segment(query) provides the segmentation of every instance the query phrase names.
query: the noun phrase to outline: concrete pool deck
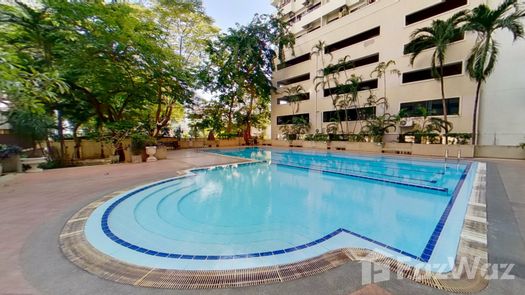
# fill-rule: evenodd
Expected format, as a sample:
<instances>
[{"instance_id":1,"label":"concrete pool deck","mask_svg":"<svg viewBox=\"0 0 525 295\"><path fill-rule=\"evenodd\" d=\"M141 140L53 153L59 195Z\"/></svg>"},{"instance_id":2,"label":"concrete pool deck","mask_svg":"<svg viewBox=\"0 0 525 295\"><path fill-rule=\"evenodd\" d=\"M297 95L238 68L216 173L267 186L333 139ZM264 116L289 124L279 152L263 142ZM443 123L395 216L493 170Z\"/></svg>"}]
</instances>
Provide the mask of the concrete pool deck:
<instances>
[{"instance_id":1,"label":"concrete pool deck","mask_svg":"<svg viewBox=\"0 0 525 295\"><path fill-rule=\"evenodd\" d=\"M66 220L83 206L109 193L153 181L170 177L178 171L190 168L229 163L239 161L231 158L186 150L170 152L168 160L138 165L127 164L74 168L47 171L42 174L25 174L2 176L0 182L0 294L284 294L303 294L307 293L348 294L362 289L360 264L350 263L316 276L279 284L237 289L185 291L138 288L102 280L78 268L64 258L58 247L58 236ZM489 262L494 263L516 263L512 273L517 279L509 281L492 281L487 289L479 294L521 294L525 288L525 181L525 161L482 160L488 162L487 204L489 223ZM439 294L444 293L406 280L393 280L368 287L362 294L389 292L393 294Z\"/></svg>"}]
</instances>

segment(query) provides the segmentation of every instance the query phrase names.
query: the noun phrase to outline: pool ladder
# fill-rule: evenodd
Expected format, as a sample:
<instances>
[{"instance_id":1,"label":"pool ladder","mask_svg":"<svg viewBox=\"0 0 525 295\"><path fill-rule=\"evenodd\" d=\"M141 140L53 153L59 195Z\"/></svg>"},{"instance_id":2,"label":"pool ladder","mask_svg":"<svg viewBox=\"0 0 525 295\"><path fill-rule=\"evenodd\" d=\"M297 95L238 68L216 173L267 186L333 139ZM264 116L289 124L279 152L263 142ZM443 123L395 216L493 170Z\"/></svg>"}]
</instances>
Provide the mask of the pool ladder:
<instances>
[{"instance_id":1,"label":"pool ladder","mask_svg":"<svg viewBox=\"0 0 525 295\"><path fill-rule=\"evenodd\" d=\"M449 150L447 149L446 148L444 157L445 161L445 168L446 170L447 166L449 155ZM459 148L457 155L457 160L456 164L458 164L458 166L460 162L462 157L461 151Z\"/></svg>"}]
</instances>

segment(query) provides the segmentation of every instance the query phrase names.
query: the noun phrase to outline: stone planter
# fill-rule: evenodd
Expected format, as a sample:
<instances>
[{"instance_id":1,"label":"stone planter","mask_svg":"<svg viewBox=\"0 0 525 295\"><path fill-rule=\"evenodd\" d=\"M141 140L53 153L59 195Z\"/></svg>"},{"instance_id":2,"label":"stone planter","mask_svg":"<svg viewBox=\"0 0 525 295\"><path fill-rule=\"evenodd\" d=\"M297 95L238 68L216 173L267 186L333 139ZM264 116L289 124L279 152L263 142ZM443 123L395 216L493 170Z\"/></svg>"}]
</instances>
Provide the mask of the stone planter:
<instances>
[{"instance_id":1,"label":"stone planter","mask_svg":"<svg viewBox=\"0 0 525 295\"><path fill-rule=\"evenodd\" d=\"M29 165L30 167L31 168L25 171L27 173L38 173L43 172L43 169L39 168L38 169L38 165L42 164L47 162L47 159L45 157L42 157L38 158L21 158L20 160L22 165Z\"/></svg>"},{"instance_id":2,"label":"stone planter","mask_svg":"<svg viewBox=\"0 0 525 295\"><path fill-rule=\"evenodd\" d=\"M20 161L20 156L18 155L10 155L8 158L0 160L0 163L3 167L3 172L7 173L10 172L22 172Z\"/></svg>"},{"instance_id":3,"label":"stone planter","mask_svg":"<svg viewBox=\"0 0 525 295\"><path fill-rule=\"evenodd\" d=\"M157 147L156 153L155 155L158 160L162 160L167 159L167 156L168 150L166 146L161 146Z\"/></svg>"},{"instance_id":4,"label":"stone planter","mask_svg":"<svg viewBox=\"0 0 525 295\"><path fill-rule=\"evenodd\" d=\"M118 164L120 161L120 156L118 155L114 155L110 157L110 162L113 164Z\"/></svg>"},{"instance_id":5,"label":"stone planter","mask_svg":"<svg viewBox=\"0 0 525 295\"><path fill-rule=\"evenodd\" d=\"M157 147L155 146L147 146L146 148L146 152L148 156L147 160L145 161L150 162L156 162L158 159L153 155L155 155L157 151Z\"/></svg>"},{"instance_id":6,"label":"stone planter","mask_svg":"<svg viewBox=\"0 0 525 295\"><path fill-rule=\"evenodd\" d=\"M143 162L142 159L142 155L132 155L131 158L131 162L135 164L141 163Z\"/></svg>"}]
</instances>

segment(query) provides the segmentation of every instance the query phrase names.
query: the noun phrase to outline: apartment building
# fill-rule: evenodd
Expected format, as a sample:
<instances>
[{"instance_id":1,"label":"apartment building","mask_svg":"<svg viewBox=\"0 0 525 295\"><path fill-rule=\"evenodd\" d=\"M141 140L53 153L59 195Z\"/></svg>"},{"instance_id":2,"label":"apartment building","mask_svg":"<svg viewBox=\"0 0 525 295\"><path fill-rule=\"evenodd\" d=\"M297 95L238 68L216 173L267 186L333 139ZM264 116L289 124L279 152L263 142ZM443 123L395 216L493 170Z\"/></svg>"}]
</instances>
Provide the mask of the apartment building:
<instances>
[{"instance_id":1,"label":"apartment building","mask_svg":"<svg viewBox=\"0 0 525 295\"><path fill-rule=\"evenodd\" d=\"M293 116L300 116L309 120L312 132L325 132L335 113L332 101L333 86L316 87L315 77L320 75L331 64L337 64L339 60L351 61L353 66L339 72L340 84L352 74L361 76L363 80L357 106L360 114L371 113L382 114L383 110L371 107L364 108L371 91L379 97L383 95L385 87L383 80L370 75L379 62L393 60L401 75L387 73L386 89L389 102L388 113L397 114L401 110L409 112L422 105L438 116L443 113L441 100L440 83L433 79L430 70L432 49L425 50L415 61L414 65L410 65L410 54L404 46L409 43L412 32L418 28L429 26L434 19L445 19L462 10L471 8L488 1L480 0L274 0L273 4L280 9L285 18L291 25L291 30L296 36L295 56L288 52L285 63L279 64L272 81L278 88L278 92L272 96L272 139L281 139L280 126L290 122ZM486 84L480 112L480 144L514 145L525 140L525 120L518 114L518 108L525 111L525 90L522 86L525 76L521 71L514 71L514 75L507 75L508 70L515 69L512 65L523 64L523 44L513 44L510 36L501 33L502 56L494 77ZM475 92L475 84L465 71L465 61L477 37L472 34L466 34L449 46L445 68L445 86L449 119L453 124L453 133L471 133ZM288 102L285 90L300 84L306 92L295 110ZM347 111L348 122L342 127L358 132L363 125L355 106ZM393 133L404 133L412 129L413 120L409 119ZM320 41L324 43L324 51L319 54L311 54ZM384 139L388 141L397 141L397 135L393 134ZM501 111L498 115L485 107L493 106ZM505 121L510 119L516 125L510 126ZM500 1L493 0L491 4L497 5Z\"/></svg>"}]
</instances>

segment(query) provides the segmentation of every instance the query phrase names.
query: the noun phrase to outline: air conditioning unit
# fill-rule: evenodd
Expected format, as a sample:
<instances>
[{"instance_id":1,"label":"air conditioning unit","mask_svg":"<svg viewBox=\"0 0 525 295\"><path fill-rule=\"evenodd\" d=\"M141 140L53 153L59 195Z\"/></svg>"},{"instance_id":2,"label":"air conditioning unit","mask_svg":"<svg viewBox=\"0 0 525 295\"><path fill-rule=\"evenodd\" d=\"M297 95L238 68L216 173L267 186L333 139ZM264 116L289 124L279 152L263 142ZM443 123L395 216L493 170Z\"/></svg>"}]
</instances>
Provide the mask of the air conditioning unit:
<instances>
[{"instance_id":1,"label":"air conditioning unit","mask_svg":"<svg viewBox=\"0 0 525 295\"><path fill-rule=\"evenodd\" d=\"M404 119L400 121L400 126L403 127L413 127L414 125L414 120L412 119Z\"/></svg>"}]
</instances>

